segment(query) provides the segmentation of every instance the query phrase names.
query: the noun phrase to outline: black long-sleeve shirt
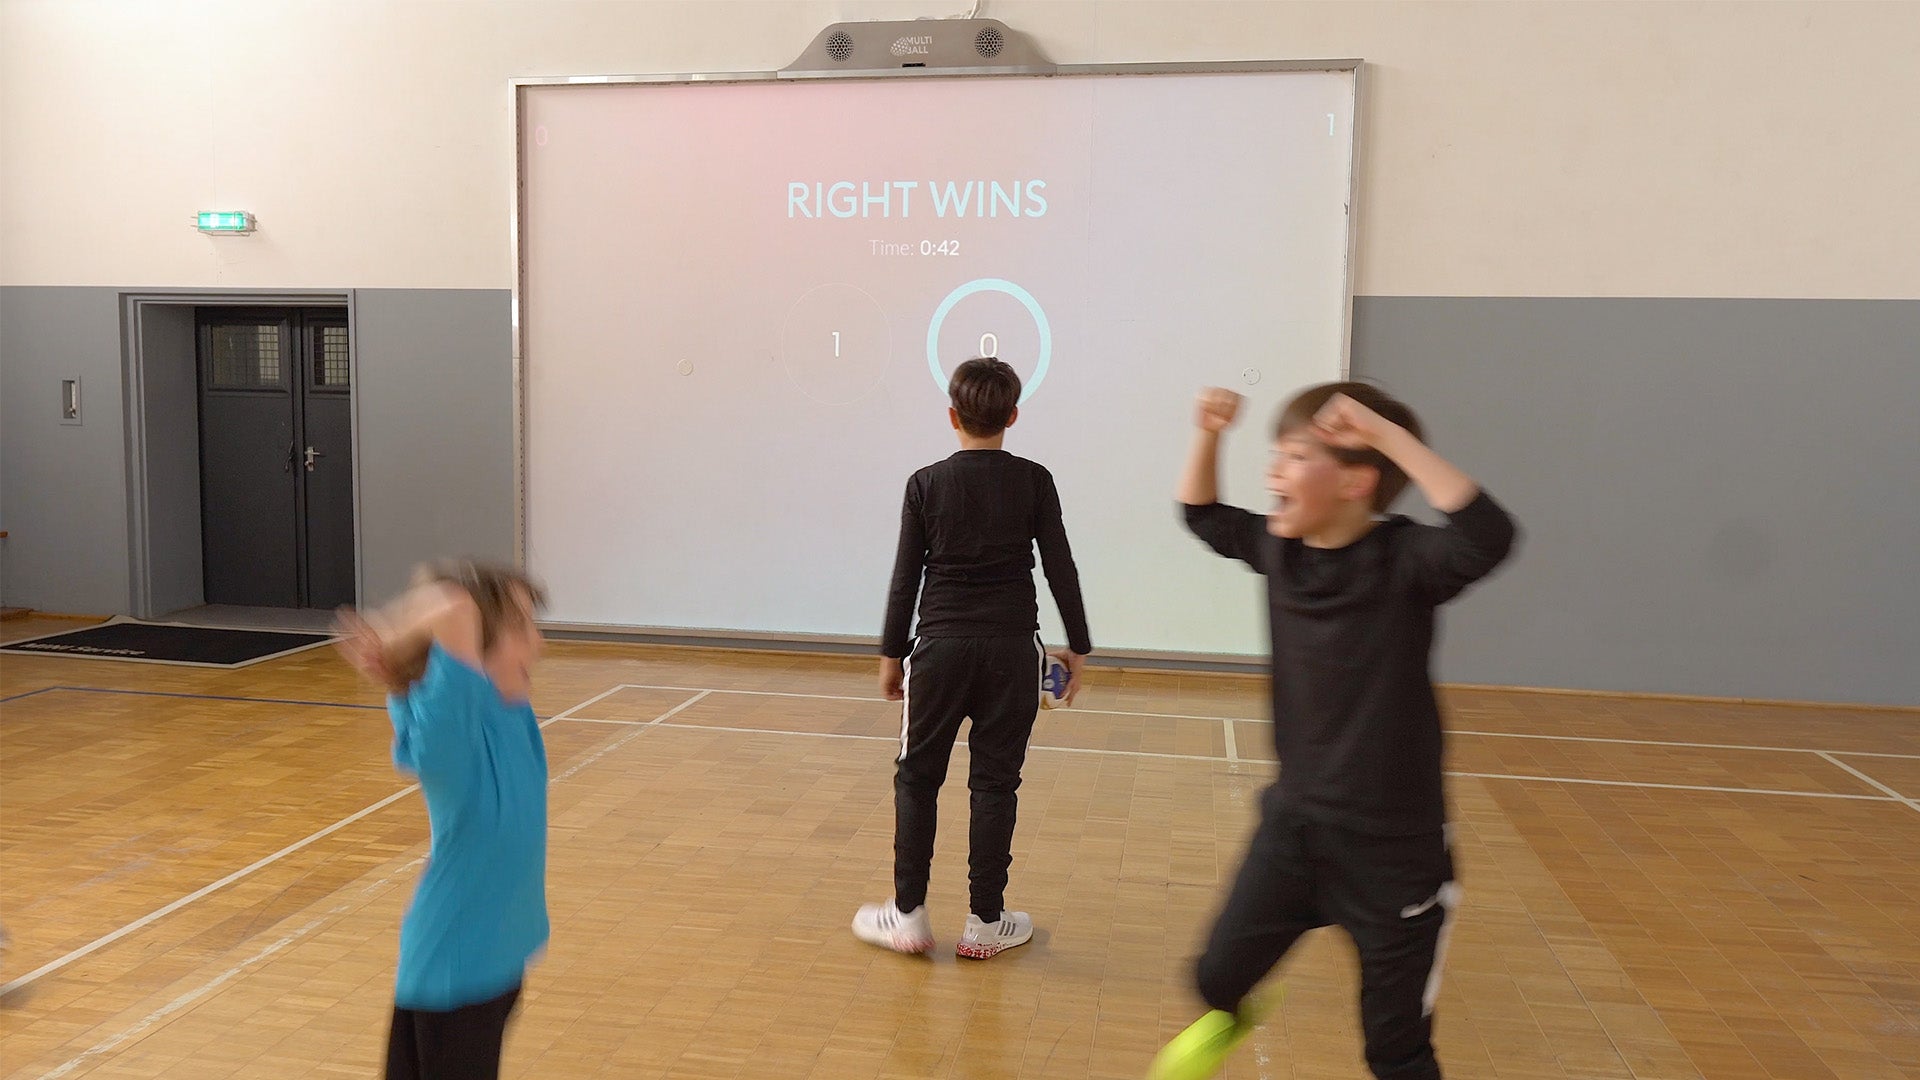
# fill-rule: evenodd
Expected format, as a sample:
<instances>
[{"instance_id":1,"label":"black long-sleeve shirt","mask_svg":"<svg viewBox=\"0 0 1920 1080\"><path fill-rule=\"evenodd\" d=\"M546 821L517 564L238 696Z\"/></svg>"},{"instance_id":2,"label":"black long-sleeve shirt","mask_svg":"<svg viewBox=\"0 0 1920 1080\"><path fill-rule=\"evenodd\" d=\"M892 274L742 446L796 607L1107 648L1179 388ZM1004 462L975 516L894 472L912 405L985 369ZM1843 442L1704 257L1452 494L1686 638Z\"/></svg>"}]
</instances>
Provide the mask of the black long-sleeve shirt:
<instances>
[{"instance_id":1,"label":"black long-sleeve shirt","mask_svg":"<svg viewBox=\"0 0 1920 1080\"><path fill-rule=\"evenodd\" d=\"M910 627L919 596L919 637L981 637L1035 633L1038 629L1038 608L1033 576L1035 542L1073 652L1088 654L1092 649L1079 582L1062 518L1061 504L1052 476L1044 467L1000 450L965 450L915 473L907 484L881 648L886 657L905 658L911 650Z\"/></svg>"},{"instance_id":2,"label":"black long-sleeve shirt","mask_svg":"<svg viewBox=\"0 0 1920 1080\"><path fill-rule=\"evenodd\" d=\"M1438 528L1393 515L1347 548L1319 549L1269 534L1264 516L1218 504L1184 507L1188 527L1219 554L1246 562L1267 578L1272 635L1272 703L1281 802L1306 816L1374 835L1407 835L1440 830L1445 823L1442 728L1429 668L1437 608L1492 571L1508 556L1518 532L1510 516L1483 492Z\"/></svg>"}]
</instances>

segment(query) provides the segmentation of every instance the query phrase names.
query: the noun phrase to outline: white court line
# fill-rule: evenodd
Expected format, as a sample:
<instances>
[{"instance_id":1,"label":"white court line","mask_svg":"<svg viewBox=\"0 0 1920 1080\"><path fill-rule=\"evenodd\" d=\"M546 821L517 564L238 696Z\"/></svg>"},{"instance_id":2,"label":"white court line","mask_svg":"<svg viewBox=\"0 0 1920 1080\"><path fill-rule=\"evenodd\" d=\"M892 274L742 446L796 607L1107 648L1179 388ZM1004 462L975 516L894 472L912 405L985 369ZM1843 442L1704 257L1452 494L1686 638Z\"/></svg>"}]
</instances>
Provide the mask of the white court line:
<instances>
[{"instance_id":1,"label":"white court line","mask_svg":"<svg viewBox=\"0 0 1920 1080\"><path fill-rule=\"evenodd\" d=\"M1447 776L1480 779L1532 781L1571 784L1709 792L1887 802L1903 802L1903 799L1874 795L1697 785L1525 775L1519 774L1497 774L1449 771Z\"/></svg>"},{"instance_id":2,"label":"white court line","mask_svg":"<svg viewBox=\"0 0 1920 1080\"><path fill-rule=\"evenodd\" d=\"M565 781L646 731L656 726L705 699L710 693L702 690L680 704L657 717L652 722L633 724L633 730L602 747L595 753L577 762L565 772L551 780L550 784Z\"/></svg>"},{"instance_id":3,"label":"white court line","mask_svg":"<svg viewBox=\"0 0 1920 1080\"><path fill-rule=\"evenodd\" d=\"M1827 751L1804 747L1790 747L1573 735L1505 732L1447 728L1445 732L1448 736L1463 736L1637 745L1815 754L1831 753L1843 756L1860 756L1920 761L1920 754L1837 750ZM1224 720L1270 725L1274 722L1270 717L1232 717L1090 709L1075 707L1072 711L1100 715L1132 716L1169 719ZM846 699L851 700L880 700L876 699Z\"/></svg>"},{"instance_id":4,"label":"white court line","mask_svg":"<svg viewBox=\"0 0 1920 1080\"><path fill-rule=\"evenodd\" d=\"M1458 736L1652 746L1766 752L1815 754L1833 753L1849 756L1866 756L1901 759L1920 760L1920 754L1880 753L1845 751L1824 751L1812 748L1624 738L1537 733L1502 732L1447 728L1444 733L1449 737ZM1251 723L1272 724L1271 719L1237 718ZM1116 715L1164 715L1119 713Z\"/></svg>"},{"instance_id":5,"label":"white court line","mask_svg":"<svg viewBox=\"0 0 1920 1080\"><path fill-rule=\"evenodd\" d=\"M614 688L614 691L625 689L660 690L688 693L704 692L712 694L722 694L767 697L846 701L876 703L888 703L887 699L871 697L785 692L708 688L653 684L623 684Z\"/></svg>"},{"instance_id":6,"label":"white court line","mask_svg":"<svg viewBox=\"0 0 1920 1080\"><path fill-rule=\"evenodd\" d=\"M898 737L829 732L821 732L698 724L663 725L663 730L691 732L714 731L747 734L755 734L897 743ZM1029 744L1028 752L1054 752L1221 763L1228 762L1227 758L1208 755L1196 755ZM580 718L568 718L576 722L621 723L648 728L654 725L630 721L584 721ZM968 746L968 740L956 739L955 746Z\"/></svg>"},{"instance_id":7,"label":"white court line","mask_svg":"<svg viewBox=\"0 0 1920 1080\"><path fill-rule=\"evenodd\" d=\"M278 939L260 951L224 971L218 976L199 987L179 996L122 1031L98 1043L63 1064L41 1075L40 1080L56 1080L69 1074L92 1058L108 1054L161 1021L192 1004L257 962L278 952L319 925L324 919L315 919L293 932Z\"/></svg>"},{"instance_id":8,"label":"white court line","mask_svg":"<svg viewBox=\"0 0 1920 1080\"><path fill-rule=\"evenodd\" d=\"M1912 802L1896 793L1889 796L1699 785L1527 775L1447 771L1450 777L1627 787L1738 794L1747 794L1908 803ZM668 730L693 732L718 731L734 733L866 741L895 742L893 737L829 732L817 732L732 726L683 724L662 726ZM1221 756L1165 753L1062 746L1030 745L1029 752L1051 752L1233 764L1243 763ZM659 725L661 721L598 721L569 717L574 722L630 725L641 730ZM691 706L695 701L688 701L671 712L669 716ZM956 745L967 745L966 740L957 740Z\"/></svg>"},{"instance_id":9,"label":"white court line","mask_svg":"<svg viewBox=\"0 0 1920 1080\"><path fill-rule=\"evenodd\" d=\"M1784 753L1822 754L1827 752L1812 748L1637 739L1551 734L1521 733L1447 729L1447 736L1463 736L1523 739L1627 745L1635 745ZM1910 757L1920 759L1920 755L1887 754L1882 756L1900 758Z\"/></svg>"},{"instance_id":10,"label":"white court line","mask_svg":"<svg viewBox=\"0 0 1920 1080\"><path fill-rule=\"evenodd\" d=\"M1158 719L1174 719L1228 721L1242 721L1271 724L1271 720L1261 720L1250 718L1214 715L1188 714L1179 714L1086 708L1074 706L1071 711L1096 715L1131 716Z\"/></svg>"},{"instance_id":11,"label":"white court line","mask_svg":"<svg viewBox=\"0 0 1920 1080\"><path fill-rule=\"evenodd\" d=\"M884 704L893 703L888 699L875 697L730 689L715 689L709 692L720 694L816 700L827 700ZM1220 720L1242 720L1246 718L1211 715L1158 713L1094 709L1075 706L1069 711L1082 714L1130 716L1164 719ZM624 684L620 689L659 690L681 692L693 692L702 688L655 684ZM1271 722L1267 721L1249 720L1249 722Z\"/></svg>"},{"instance_id":12,"label":"white court line","mask_svg":"<svg viewBox=\"0 0 1920 1080\"><path fill-rule=\"evenodd\" d=\"M387 875L362 889L354 899L336 905L320 916L278 939L246 959L230 967L211 980L179 996L122 1031L102 1041L60 1066L43 1074L38 1080L58 1080L86 1062L90 1058L103 1056L175 1013L196 1002L258 962L278 952L323 924L328 918L346 911L355 901L366 897L423 861L419 856L402 864Z\"/></svg>"},{"instance_id":13,"label":"white court line","mask_svg":"<svg viewBox=\"0 0 1920 1080\"><path fill-rule=\"evenodd\" d=\"M1447 727L1444 732L1449 736L1460 736L1655 746L1810 754L1833 753L1845 756L1862 756L1914 760L1920 760L1920 754L1836 750L1824 751L1814 748L1611 737L1548 733L1525 733L1475 730ZM1137 713L1107 710L1108 714L1116 715L1195 719L1217 719L1213 717L1189 716L1182 714ZM1237 721L1270 725L1274 722L1269 718L1235 717ZM1102 710L1075 709L1082 712L1098 712Z\"/></svg>"},{"instance_id":14,"label":"white court line","mask_svg":"<svg viewBox=\"0 0 1920 1080\"><path fill-rule=\"evenodd\" d=\"M198 987L177 997L127 1028L41 1076L38 1080L59 1080L92 1058L107 1054L173 1014L189 1006L249 968L310 933L329 918L353 907L354 899L336 905L321 916L282 937ZM21 986L160 917L283 855L285 851L164 908L76 953L15 981ZM549 783L566 780L649 727L662 722L707 696L702 692L647 724L638 724L635 732L610 744ZM419 788L416 784L302 842L306 843L358 819ZM417 856L359 892L355 899L363 898L425 860ZM619 686L542 721L542 729L562 719L576 720L571 714L618 692ZM11 983L3 993L18 987Z\"/></svg>"},{"instance_id":15,"label":"white court line","mask_svg":"<svg viewBox=\"0 0 1920 1080\"><path fill-rule=\"evenodd\" d=\"M609 724L629 724L640 729L658 725L709 696L719 694L800 699L885 703L885 699L838 695L723 689L622 683L596 695L540 723L543 728L561 720ZM409 786L234 873L208 885L0 987L0 999L60 969L417 791L418 784ZM1878 796L1481 773L1449 772L1457 777L1701 791L1900 802L1920 811L1920 800L1910 800L1859 773L1877 788L1891 794ZM679 691L697 695L650 722L604 721L572 715L626 689ZM1797 748L1453 730L1454 735L1518 738L1619 744L1806 753L1816 754L1851 772L1858 772L1834 759L1834 754L1899 759L1920 759L1920 755L1853 751L1830 752ZM1083 713L1157 718L1219 720L1226 724L1230 756L1188 755L1082 748L1036 746L1031 749L1075 753L1237 763L1231 723L1244 718L1079 709ZM787 735L891 741L890 737L730 727L706 727L735 733ZM618 740L557 779L566 779L625 743L631 736Z\"/></svg>"},{"instance_id":16,"label":"white court line","mask_svg":"<svg viewBox=\"0 0 1920 1080\"><path fill-rule=\"evenodd\" d=\"M207 885L7 983L0 986L1 999L49 974L65 967L147 926L324 838L329 835L374 813L419 790L419 784L412 784L243 868ZM616 687L568 709L539 724L544 728L562 719L572 719L571 713L601 701L624 687Z\"/></svg>"},{"instance_id":17,"label":"white court line","mask_svg":"<svg viewBox=\"0 0 1920 1080\"><path fill-rule=\"evenodd\" d=\"M1862 756L1914 760L1920 760L1920 754L1852 751L1825 751L1809 748L1548 734L1497 732L1457 729L1447 729L1445 733L1450 736L1528 739L1594 743L1815 754L1833 753L1843 756ZM647 684L623 684L600 697L606 697L622 689L663 690L692 693L704 689L716 694L859 702L886 704L887 699L855 696L689 687ZM1075 713L1169 719L1212 720L1272 724L1271 718L1233 717L1092 709L1075 707L1071 711Z\"/></svg>"},{"instance_id":18,"label":"white court line","mask_svg":"<svg viewBox=\"0 0 1920 1080\"><path fill-rule=\"evenodd\" d=\"M1920 806L1895 789L1860 770L1841 761L1834 754L1822 752L1820 756L1833 765L1844 770L1868 784L1919 811Z\"/></svg>"},{"instance_id":19,"label":"white court line","mask_svg":"<svg viewBox=\"0 0 1920 1080\"><path fill-rule=\"evenodd\" d=\"M716 731L733 733L781 735L808 738L821 738L866 741L876 741L896 744L900 741L897 736L881 736L831 732L817 732L696 724L665 725L666 730L695 732L706 731ZM966 740L956 740L955 745L966 745Z\"/></svg>"},{"instance_id":20,"label":"white court line","mask_svg":"<svg viewBox=\"0 0 1920 1080\"><path fill-rule=\"evenodd\" d=\"M575 765L551 783L568 779L650 728L665 726L677 730L709 730L741 733L892 742L892 737L696 725L666 725L666 721L716 693L804 699L879 702L885 700L845 696L620 684L540 723L542 729L562 720L629 726L635 729ZM1837 760L1831 752L1773 747L1753 747L1563 736L1457 732L1453 733L1634 744L1815 753L1888 794L1884 796L1449 771L1448 776L1468 778L1865 801L1896 802L1920 812L1920 800L1907 799L1885 785ZM0 998L363 818L418 790L413 784L285 848L1 987ZM44 1075L39 1080L60 1080L91 1057L103 1055L226 983L247 968L275 954L351 904L344 903L281 938L192 991L177 998L126 1029ZM694 696L650 721L614 721L577 717L572 714L626 689L682 690ZM1237 763L1231 718L1134 713L1106 710L1079 710L1114 715L1223 720L1230 757L1170 754L1089 748L1037 746L1031 749L1057 752L1230 763ZM361 891L363 895L385 884L418 862L418 857ZM1838 751L1853 757L1920 758L1916 755Z\"/></svg>"},{"instance_id":21,"label":"white court line","mask_svg":"<svg viewBox=\"0 0 1920 1080\"><path fill-rule=\"evenodd\" d=\"M1232 763L1228 758L1221 756L1118 750L1099 748L1029 745L1029 751L1057 752L1075 754L1081 754L1218 763Z\"/></svg>"},{"instance_id":22,"label":"white court line","mask_svg":"<svg viewBox=\"0 0 1920 1080\"><path fill-rule=\"evenodd\" d=\"M582 709L589 707L618 693L626 687L622 685L617 685L612 688L575 705L550 718L540 725L544 727L560 719L574 719L573 714Z\"/></svg>"},{"instance_id":23,"label":"white court line","mask_svg":"<svg viewBox=\"0 0 1920 1080\"><path fill-rule=\"evenodd\" d=\"M0 999L43 977L93 953L216 891L221 889L419 790L415 783L280 850L164 906L57 959L0 986Z\"/></svg>"}]
</instances>

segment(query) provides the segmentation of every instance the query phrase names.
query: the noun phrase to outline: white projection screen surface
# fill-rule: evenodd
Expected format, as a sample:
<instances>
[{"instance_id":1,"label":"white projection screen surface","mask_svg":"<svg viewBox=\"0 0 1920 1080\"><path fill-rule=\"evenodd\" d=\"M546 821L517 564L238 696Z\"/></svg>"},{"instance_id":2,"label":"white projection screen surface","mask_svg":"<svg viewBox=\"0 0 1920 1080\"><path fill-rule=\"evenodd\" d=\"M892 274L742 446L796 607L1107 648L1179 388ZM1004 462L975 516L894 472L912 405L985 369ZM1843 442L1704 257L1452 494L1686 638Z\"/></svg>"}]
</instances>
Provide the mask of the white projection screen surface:
<instances>
[{"instance_id":1,"label":"white projection screen surface","mask_svg":"<svg viewBox=\"0 0 1920 1080\"><path fill-rule=\"evenodd\" d=\"M942 383L960 361L991 352L1019 370L1028 392L1006 449L1044 464L1057 480L1097 648L1115 653L1250 656L1267 650L1262 592L1244 567L1217 557L1186 532L1173 499L1199 387L1223 384L1250 397L1223 461L1223 500L1262 510L1272 416L1295 389L1342 376L1349 337L1355 70L1342 68L881 79L528 85L517 88L524 561L551 589L549 620L568 627L760 638L871 640L879 636L907 476L958 449ZM1043 635L1051 646L1064 637L1037 564Z\"/></svg>"}]
</instances>

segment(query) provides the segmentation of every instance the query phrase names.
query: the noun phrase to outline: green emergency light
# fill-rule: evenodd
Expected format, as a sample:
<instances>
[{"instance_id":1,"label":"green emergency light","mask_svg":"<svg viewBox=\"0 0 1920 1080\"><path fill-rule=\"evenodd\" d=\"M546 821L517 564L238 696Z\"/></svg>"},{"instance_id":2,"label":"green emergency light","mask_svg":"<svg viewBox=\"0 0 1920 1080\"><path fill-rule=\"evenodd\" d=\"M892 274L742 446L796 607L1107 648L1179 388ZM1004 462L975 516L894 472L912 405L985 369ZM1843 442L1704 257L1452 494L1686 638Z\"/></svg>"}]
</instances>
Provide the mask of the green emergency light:
<instances>
[{"instance_id":1,"label":"green emergency light","mask_svg":"<svg viewBox=\"0 0 1920 1080\"><path fill-rule=\"evenodd\" d=\"M251 213L242 211L202 211L197 216L197 227L201 232L212 235L241 235L251 233L255 228L255 218Z\"/></svg>"}]
</instances>

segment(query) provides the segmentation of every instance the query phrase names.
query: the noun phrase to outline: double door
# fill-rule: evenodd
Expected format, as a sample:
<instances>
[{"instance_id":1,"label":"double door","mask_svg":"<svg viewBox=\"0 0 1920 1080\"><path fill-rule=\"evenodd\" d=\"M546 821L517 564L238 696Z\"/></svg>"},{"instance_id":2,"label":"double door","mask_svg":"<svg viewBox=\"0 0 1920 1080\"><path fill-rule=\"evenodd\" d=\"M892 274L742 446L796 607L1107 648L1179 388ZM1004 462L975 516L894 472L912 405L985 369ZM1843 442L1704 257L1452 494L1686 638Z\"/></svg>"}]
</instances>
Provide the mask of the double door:
<instances>
[{"instance_id":1,"label":"double door","mask_svg":"<svg viewBox=\"0 0 1920 1080\"><path fill-rule=\"evenodd\" d=\"M295 608L328 608L356 602L352 436L352 366L345 309L325 309L202 309L198 317L198 338L204 587L208 604Z\"/></svg>"}]
</instances>

